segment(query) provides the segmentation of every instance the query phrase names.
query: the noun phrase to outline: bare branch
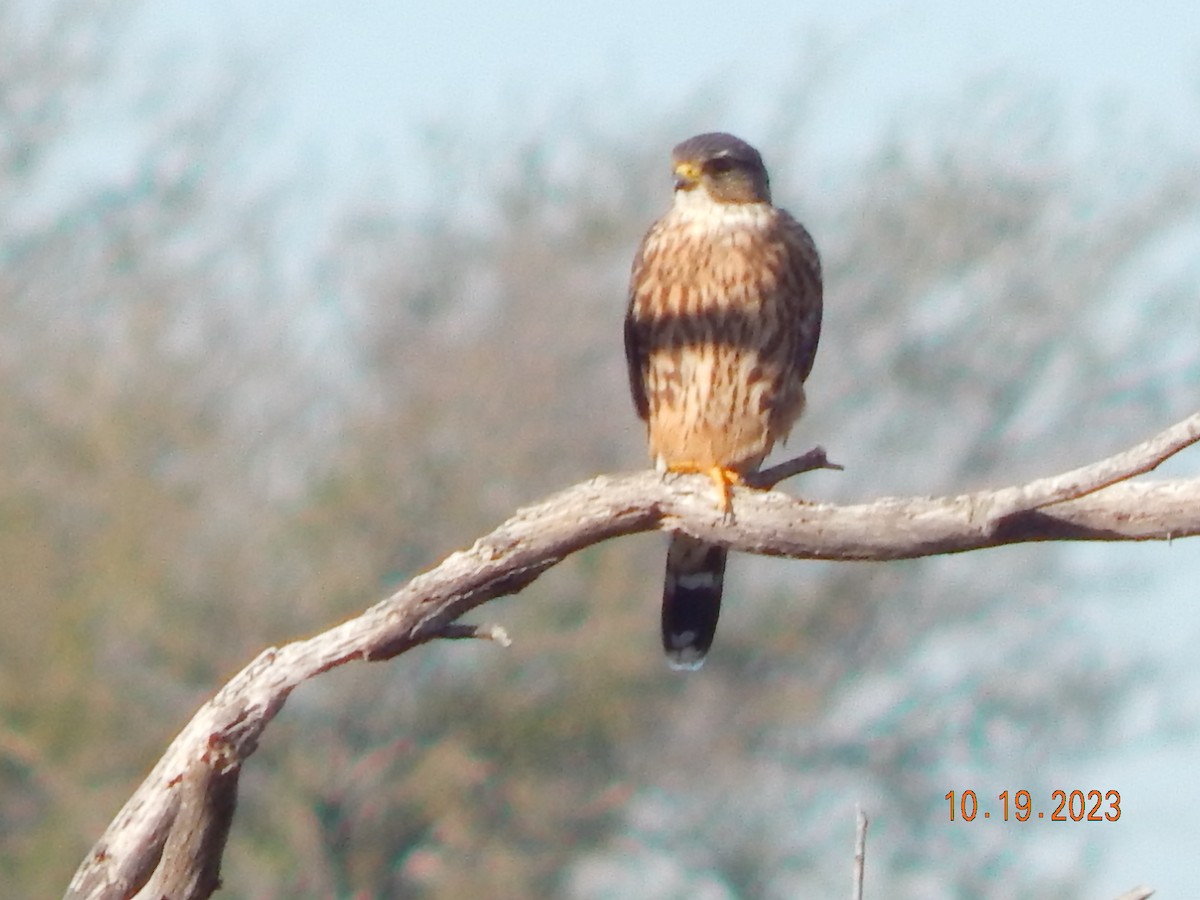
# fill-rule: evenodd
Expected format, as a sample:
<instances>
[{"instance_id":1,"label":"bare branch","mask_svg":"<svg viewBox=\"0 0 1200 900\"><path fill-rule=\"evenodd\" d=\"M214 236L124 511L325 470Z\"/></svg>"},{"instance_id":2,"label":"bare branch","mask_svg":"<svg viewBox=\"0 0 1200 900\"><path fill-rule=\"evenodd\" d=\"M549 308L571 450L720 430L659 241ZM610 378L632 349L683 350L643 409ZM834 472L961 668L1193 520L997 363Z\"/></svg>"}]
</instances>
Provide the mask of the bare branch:
<instances>
[{"instance_id":1,"label":"bare branch","mask_svg":"<svg viewBox=\"0 0 1200 900\"><path fill-rule=\"evenodd\" d=\"M1125 482L1197 440L1199 414L1128 451L1079 470L1022 486L945 498L887 498L849 507L809 503L778 493L739 488L735 494L736 521L717 510L705 475L662 477L654 471L596 477L519 511L468 549L453 554L359 616L312 638L264 651L199 710L111 824L75 874L68 898L130 898L172 860L189 860L164 883L189 885L179 896L207 897L204 886L214 884L234 802L238 767L255 751L260 735L299 683L352 660L384 660L439 637L486 637L504 643L494 630L454 624L463 614L496 597L516 593L571 553L616 536L654 530L683 531L742 551L801 559L887 560L965 551L1019 542L1057 540L1164 540L1200 534L1200 479L1138 483ZM800 458L811 468L830 467L819 449ZM783 465L801 471L799 460Z\"/></svg>"},{"instance_id":2,"label":"bare branch","mask_svg":"<svg viewBox=\"0 0 1200 900\"><path fill-rule=\"evenodd\" d=\"M1151 471L1163 462L1200 439L1200 413L1196 413L1141 444L1099 462L1055 476L1036 480L1024 486L998 491L991 500L992 506L986 512L993 528L1005 517L1017 512L1036 509L1085 496L1122 481Z\"/></svg>"},{"instance_id":3,"label":"bare branch","mask_svg":"<svg viewBox=\"0 0 1200 900\"><path fill-rule=\"evenodd\" d=\"M512 641L506 630L500 625L473 625L455 622L448 625L436 636L443 639L472 639L492 641L505 648L511 646Z\"/></svg>"},{"instance_id":4,"label":"bare branch","mask_svg":"<svg viewBox=\"0 0 1200 900\"><path fill-rule=\"evenodd\" d=\"M238 780L242 763L227 748L214 744L209 754L193 761L173 792L177 795L176 815L159 860L148 883L134 896L146 900L208 898L220 885L220 863L236 806Z\"/></svg>"},{"instance_id":5,"label":"bare branch","mask_svg":"<svg viewBox=\"0 0 1200 900\"><path fill-rule=\"evenodd\" d=\"M856 806L856 829L852 887L852 900L863 900L866 836L867 829L869 820L861 806Z\"/></svg>"},{"instance_id":6,"label":"bare branch","mask_svg":"<svg viewBox=\"0 0 1200 900\"><path fill-rule=\"evenodd\" d=\"M747 474L743 479L747 486L758 489L769 489L786 479L807 472L820 469L843 471L844 466L828 461L824 448L818 446L799 457L784 462L765 470Z\"/></svg>"}]
</instances>

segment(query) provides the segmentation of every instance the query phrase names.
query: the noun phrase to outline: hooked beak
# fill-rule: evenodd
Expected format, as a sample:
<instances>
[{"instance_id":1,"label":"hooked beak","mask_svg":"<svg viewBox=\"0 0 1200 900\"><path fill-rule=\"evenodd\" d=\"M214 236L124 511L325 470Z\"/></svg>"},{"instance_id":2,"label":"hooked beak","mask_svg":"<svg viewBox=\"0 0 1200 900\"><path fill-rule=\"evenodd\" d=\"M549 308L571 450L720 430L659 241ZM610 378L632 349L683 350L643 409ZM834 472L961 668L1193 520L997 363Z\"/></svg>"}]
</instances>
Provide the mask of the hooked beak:
<instances>
[{"instance_id":1,"label":"hooked beak","mask_svg":"<svg viewBox=\"0 0 1200 900\"><path fill-rule=\"evenodd\" d=\"M696 187L700 180L701 170L699 166L691 162L679 162L674 169L674 190L690 190Z\"/></svg>"}]
</instances>

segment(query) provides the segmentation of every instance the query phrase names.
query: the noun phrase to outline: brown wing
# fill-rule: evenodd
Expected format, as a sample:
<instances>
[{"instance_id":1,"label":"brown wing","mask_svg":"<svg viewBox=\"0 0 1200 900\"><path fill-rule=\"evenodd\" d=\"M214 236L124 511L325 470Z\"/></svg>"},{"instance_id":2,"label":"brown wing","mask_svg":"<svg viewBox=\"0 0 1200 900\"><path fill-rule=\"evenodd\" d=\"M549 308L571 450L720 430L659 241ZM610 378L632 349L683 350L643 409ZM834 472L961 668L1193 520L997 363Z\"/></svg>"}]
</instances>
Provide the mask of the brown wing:
<instances>
[{"instance_id":1,"label":"brown wing","mask_svg":"<svg viewBox=\"0 0 1200 900\"><path fill-rule=\"evenodd\" d=\"M648 239L657 226L657 222L643 239L638 249L633 262L627 310L624 325L625 351L632 399L638 415L642 420L649 420L649 407L645 384L646 372L648 364L649 347L642 329L635 316L635 306L644 269L644 256Z\"/></svg>"},{"instance_id":2,"label":"brown wing","mask_svg":"<svg viewBox=\"0 0 1200 900\"><path fill-rule=\"evenodd\" d=\"M823 302L822 272L818 253L809 232L786 211L780 210L778 221L784 243L787 248L786 267L789 271L787 279L794 294L796 338L793 345L792 363L794 376L802 382L807 379L813 366L821 329Z\"/></svg>"}]
</instances>

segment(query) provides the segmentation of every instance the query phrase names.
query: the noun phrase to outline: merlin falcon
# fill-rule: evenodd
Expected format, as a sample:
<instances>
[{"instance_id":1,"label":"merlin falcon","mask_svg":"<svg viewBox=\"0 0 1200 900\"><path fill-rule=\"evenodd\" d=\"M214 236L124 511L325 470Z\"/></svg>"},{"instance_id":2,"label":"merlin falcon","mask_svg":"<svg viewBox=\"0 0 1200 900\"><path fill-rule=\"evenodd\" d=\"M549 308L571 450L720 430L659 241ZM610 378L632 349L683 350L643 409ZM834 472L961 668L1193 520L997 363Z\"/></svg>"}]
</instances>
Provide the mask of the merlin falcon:
<instances>
[{"instance_id":1,"label":"merlin falcon","mask_svg":"<svg viewBox=\"0 0 1200 900\"><path fill-rule=\"evenodd\" d=\"M787 212L772 205L767 172L759 152L742 140L725 133L705 133L678 144L673 150L674 194L672 208L649 229L634 259L625 327L625 345L632 396L638 415L646 422L650 454L660 471L706 473L712 478L721 510L731 515L731 488L760 466L776 442L783 442L805 407L804 383L813 365L822 316L822 281L818 253L809 232ZM727 549L678 533L669 540L663 595L662 640L672 668L698 669L712 644L719 616Z\"/></svg>"}]
</instances>

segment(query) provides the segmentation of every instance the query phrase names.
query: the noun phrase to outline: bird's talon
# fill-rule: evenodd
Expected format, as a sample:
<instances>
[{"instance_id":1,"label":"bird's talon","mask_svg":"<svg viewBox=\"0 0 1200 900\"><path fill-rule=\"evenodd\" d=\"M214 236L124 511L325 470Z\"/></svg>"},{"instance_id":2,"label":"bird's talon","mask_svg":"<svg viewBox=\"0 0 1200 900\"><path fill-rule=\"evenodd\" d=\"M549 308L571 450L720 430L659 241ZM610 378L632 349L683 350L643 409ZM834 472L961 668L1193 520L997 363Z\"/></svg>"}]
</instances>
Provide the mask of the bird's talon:
<instances>
[{"instance_id":1,"label":"bird's talon","mask_svg":"<svg viewBox=\"0 0 1200 900\"><path fill-rule=\"evenodd\" d=\"M723 518L727 521L733 520L732 493L732 486L742 484L742 478L738 472L718 466L709 469L708 473L717 491L718 505L723 513Z\"/></svg>"}]
</instances>

